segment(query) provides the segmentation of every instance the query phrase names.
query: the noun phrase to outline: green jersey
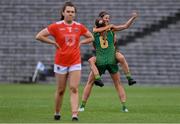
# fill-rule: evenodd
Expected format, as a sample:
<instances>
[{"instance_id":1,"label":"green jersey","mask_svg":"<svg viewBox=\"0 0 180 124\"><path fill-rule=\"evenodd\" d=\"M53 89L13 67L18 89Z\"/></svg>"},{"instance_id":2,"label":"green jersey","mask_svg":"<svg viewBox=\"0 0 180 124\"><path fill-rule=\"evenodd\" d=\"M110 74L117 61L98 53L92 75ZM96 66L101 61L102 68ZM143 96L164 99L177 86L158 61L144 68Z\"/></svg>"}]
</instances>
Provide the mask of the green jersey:
<instances>
[{"instance_id":1,"label":"green jersey","mask_svg":"<svg viewBox=\"0 0 180 124\"><path fill-rule=\"evenodd\" d=\"M94 37L95 39L93 43L94 46L96 50L96 65L98 66L110 64L116 64L115 54L114 39L114 32L110 30L106 32L103 33L107 33L103 36L101 36L100 33L94 33Z\"/></svg>"}]
</instances>

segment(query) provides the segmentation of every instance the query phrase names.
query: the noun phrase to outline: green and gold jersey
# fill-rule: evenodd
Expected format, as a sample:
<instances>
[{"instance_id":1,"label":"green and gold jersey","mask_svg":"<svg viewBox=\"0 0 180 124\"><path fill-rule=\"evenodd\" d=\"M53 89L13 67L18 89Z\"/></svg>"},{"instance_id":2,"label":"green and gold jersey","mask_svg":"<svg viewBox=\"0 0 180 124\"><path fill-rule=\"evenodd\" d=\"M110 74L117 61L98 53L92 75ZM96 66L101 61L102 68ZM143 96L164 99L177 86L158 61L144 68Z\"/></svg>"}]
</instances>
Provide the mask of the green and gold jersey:
<instances>
[{"instance_id":1,"label":"green and gold jersey","mask_svg":"<svg viewBox=\"0 0 180 124\"><path fill-rule=\"evenodd\" d=\"M96 50L96 64L97 66L111 64L116 64L115 54L114 39L114 32L110 30L103 33L105 33L102 37L102 35L99 34L101 33L94 33L94 37L95 39L93 43L94 46Z\"/></svg>"}]
</instances>

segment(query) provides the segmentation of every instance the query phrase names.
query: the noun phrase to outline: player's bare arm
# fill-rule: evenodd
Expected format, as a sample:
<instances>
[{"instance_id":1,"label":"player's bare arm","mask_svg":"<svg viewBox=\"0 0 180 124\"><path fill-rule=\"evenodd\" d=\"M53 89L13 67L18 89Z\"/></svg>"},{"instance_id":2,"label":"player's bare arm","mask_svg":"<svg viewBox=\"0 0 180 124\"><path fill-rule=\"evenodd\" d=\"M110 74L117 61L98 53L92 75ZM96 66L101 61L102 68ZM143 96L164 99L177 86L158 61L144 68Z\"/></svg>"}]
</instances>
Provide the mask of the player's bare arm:
<instances>
[{"instance_id":1,"label":"player's bare arm","mask_svg":"<svg viewBox=\"0 0 180 124\"><path fill-rule=\"evenodd\" d=\"M91 43L94 39L94 38L91 32L89 31L83 35L83 36L86 38L82 40L81 39L80 44L86 44Z\"/></svg>"},{"instance_id":2,"label":"player's bare arm","mask_svg":"<svg viewBox=\"0 0 180 124\"><path fill-rule=\"evenodd\" d=\"M48 28L46 28L42 30L36 35L35 39L36 37L36 40L38 40L44 43L51 44L55 46L56 48L60 48L60 47L55 41L48 38L49 35L50 37L50 34L47 29Z\"/></svg>"},{"instance_id":3,"label":"player's bare arm","mask_svg":"<svg viewBox=\"0 0 180 124\"><path fill-rule=\"evenodd\" d=\"M102 32L110 29L115 26L112 24L111 24L107 25L108 26L98 28L94 27L93 30L94 33L98 32Z\"/></svg>"},{"instance_id":4,"label":"player's bare arm","mask_svg":"<svg viewBox=\"0 0 180 124\"><path fill-rule=\"evenodd\" d=\"M134 21L138 16L138 15L135 11L134 13L133 11L132 16L125 24L119 25L115 25L112 27L114 31L120 31L126 29L127 29L131 26Z\"/></svg>"}]
</instances>

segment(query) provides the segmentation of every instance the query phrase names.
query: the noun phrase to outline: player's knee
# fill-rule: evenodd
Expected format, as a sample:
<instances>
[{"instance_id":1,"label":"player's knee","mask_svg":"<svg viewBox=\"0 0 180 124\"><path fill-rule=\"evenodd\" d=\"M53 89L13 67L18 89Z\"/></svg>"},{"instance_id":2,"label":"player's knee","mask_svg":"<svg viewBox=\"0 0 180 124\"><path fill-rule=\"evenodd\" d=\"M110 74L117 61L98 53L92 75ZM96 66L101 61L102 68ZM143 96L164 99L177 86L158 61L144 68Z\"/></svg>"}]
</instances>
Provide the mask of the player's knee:
<instances>
[{"instance_id":1,"label":"player's knee","mask_svg":"<svg viewBox=\"0 0 180 124\"><path fill-rule=\"evenodd\" d=\"M71 93L75 93L74 94L78 92L78 88L74 87L70 87L70 89Z\"/></svg>"},{"instance_id":2,"label":"player's knee","mask_svg":"<svg viewBox=\"0 0 180 124\"><path fill-rule=\"evenodd\" d=\"M114 85L117 89L120 85L120 82L121 81L117 80L115 82L114 80Z\"/></svg>"},{"instance_id":3,"label":"player's knee","mask_svg":"<svg viewBox=\"0 0 180 124\"><path fill-rule=\"evenodd\" d=\"M65 92L65 89L59 89L58 88L57 93L59 96L63 96Z\"/></svg>"}]
</instances>

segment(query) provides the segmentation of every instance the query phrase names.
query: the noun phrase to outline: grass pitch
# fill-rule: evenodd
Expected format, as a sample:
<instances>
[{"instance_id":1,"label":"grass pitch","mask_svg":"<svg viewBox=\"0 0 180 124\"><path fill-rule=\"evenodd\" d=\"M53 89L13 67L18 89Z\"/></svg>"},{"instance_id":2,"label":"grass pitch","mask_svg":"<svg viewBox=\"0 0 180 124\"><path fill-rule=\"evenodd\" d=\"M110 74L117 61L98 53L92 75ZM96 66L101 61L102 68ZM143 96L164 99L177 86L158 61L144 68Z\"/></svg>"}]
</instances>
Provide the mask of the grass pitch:
<instances>
[{"instance_id":1,"label":"grass pitch","mask_svg":"<svg viewBox=\"0 0 180 124\"><path fill-rule=\"evenodd\" d=\"M116 92L113 86L106 86L101 88L94 86L91 96L86 106L85 111L79 114L79 123L180 123L180 86L175 87L165 86L136 86L128 87L130 86L125 86L128 98L127 100L127 104L129 111L128 113L121 113L121 105ZM15 84L0 84L0 123L56 123L71 123L70 101L69 98L69 89L67 88L64 98L62 112L62 117L61 121L53 121L54 107L54 97L55 85L47 85L33 84L29 85ZM83 86L80 86L80 97L82 94Z\"/></svg>"}]
</instances>

